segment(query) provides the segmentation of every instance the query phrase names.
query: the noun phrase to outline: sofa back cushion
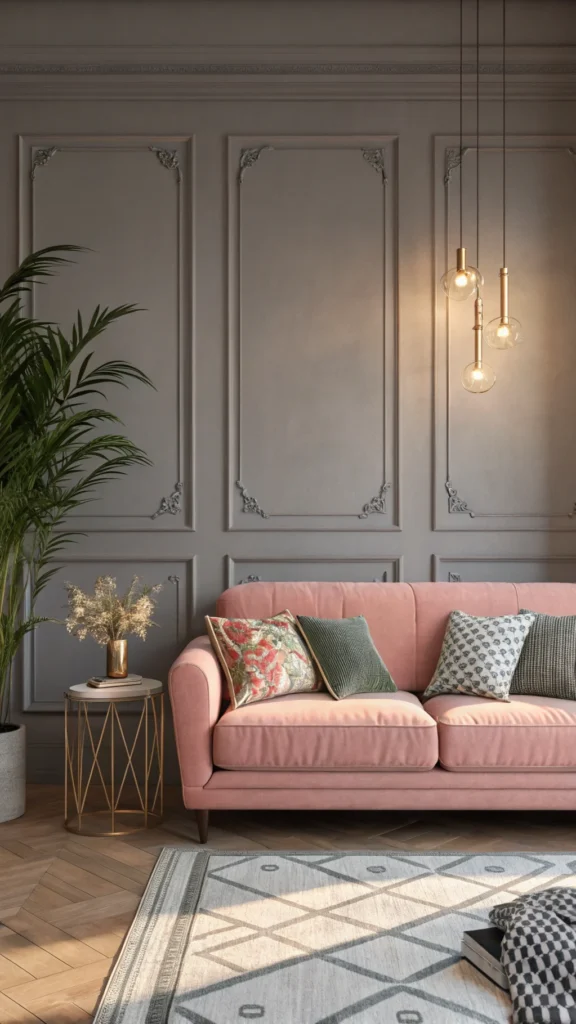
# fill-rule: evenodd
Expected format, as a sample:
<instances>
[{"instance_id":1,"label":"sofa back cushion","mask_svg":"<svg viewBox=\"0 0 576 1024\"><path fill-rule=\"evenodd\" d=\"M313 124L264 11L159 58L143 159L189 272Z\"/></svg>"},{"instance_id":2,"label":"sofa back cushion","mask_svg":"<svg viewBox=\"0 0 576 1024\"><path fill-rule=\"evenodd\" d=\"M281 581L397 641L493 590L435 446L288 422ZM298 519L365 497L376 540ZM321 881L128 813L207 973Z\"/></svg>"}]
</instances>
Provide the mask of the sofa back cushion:
<instances>
[{"instance_id":1,"label":"sofa back cushion","mask_svg":"<svg viewBox=\"0 0 576 1024\"><path fill-rule=\"evenodd\" d=\"M414 595L417 631L416 684L414 689L419 691L425 688L432 677L439 657L450 611L457 610L477 616L497 616L517 614L520 608L555 615L565 615L576 614L576 584L552 583L525 583L519 584L499 582L444 583L411 583Z\"/></svg>"},{"instance_id":2,"label":"sofa back cushion","mask_svg":"<svg viewBox=\"0 0 576 1024\"><path fill-rule=\"evenodd\" d=\"M398 688L415 692L424 690L432 678L439 656L450 612L456 609L479 617L517 614L520 608L553 615L576 615L576 584L550 583L413 583L292 582L272 583L244 583L225 591L217 601L217 614L226 617L268 617L288 608L295 614L326 618L350 617L360 615L366 618L374 644L387 666Z\"/></svg>"},{"instance_id":3,"label":"sofa back cushion","mask_svg":"<svg viewBox=\"0 0 576 1024\"><path fill-rule=\"evenodd\" d=\"M223 593L217 601L217 616L229 617L265 618L288 608L294 614L328 619L347 618L362 615L366 619L372 639L398 688L413 691L416 687L415 661L416 643L413 591L406 583L283 582L273 583L262 582L238 585Z\"/></svg>"},{"instance_id":4,"label":"sofa back cushion","mask_svg":"<svg viewBox=\"0 0 576 1024\"><path fill-rule=\"evenodd\" d=\"M440 655L450 613L455 609L473 616L491 617L515 614L519 611L514 583L443 583L412 583L415 602L415 613L417 626L416 681L415 690L424 690L433 677Z\"/></svg>"}]
</instances>

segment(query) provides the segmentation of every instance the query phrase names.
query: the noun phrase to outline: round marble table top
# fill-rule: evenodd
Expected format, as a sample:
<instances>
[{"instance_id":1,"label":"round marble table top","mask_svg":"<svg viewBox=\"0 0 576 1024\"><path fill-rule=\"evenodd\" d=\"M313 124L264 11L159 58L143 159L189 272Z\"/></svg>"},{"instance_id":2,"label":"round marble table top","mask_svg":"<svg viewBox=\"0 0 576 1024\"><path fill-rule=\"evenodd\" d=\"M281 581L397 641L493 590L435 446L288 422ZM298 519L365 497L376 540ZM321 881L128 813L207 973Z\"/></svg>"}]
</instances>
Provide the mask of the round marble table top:
<instances>
[{"instance_id":1,"label":"round marble table top","mask_svg":"<svg viewBox=\"0 0 576 1024\"><path fill-rule=\"evenodd\" d=\"M128 700L137 700L163 692L163 684L160 680L143 678L140 682L133 684L121 684L117 686L96 687L90 686L87 682L71 686L64 694L71 700L92 701Z\"/></svg>"}]
</instances>

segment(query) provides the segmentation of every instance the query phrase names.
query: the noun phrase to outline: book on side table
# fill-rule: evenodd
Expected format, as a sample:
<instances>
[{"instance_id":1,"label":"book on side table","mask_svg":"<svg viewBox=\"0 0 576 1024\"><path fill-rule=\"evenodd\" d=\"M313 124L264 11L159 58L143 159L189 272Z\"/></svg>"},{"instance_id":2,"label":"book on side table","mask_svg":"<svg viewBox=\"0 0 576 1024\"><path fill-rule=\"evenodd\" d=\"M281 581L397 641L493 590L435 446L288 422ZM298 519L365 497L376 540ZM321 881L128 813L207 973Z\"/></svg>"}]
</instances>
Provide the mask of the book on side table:
<instances>
[{"instance_id":1,"label":"book on side table","mask_svg":"<svg viewBox=\"0 0 576 1024\"><path fill-rule=\"evenodd\" d=\"M464 932L461 950L462 958L466 960L503 990L508 991L509 987L508 981L501 963L501 946L503 931L495 926L482 929Z\"/></svg>"},{"instance_id":2,"label":"book on side table","mask_svg":"<svg viewBox=\"0 0 576 1024\"><path fill-rule=\"evenodd\" d=\"M95 688L117 687L124 686L137 685L141 683L142 679L142 675L130 674L124 678L115 678L104 676L93 676L88 681L88 685Z\"/></svg>"}]
</instances>

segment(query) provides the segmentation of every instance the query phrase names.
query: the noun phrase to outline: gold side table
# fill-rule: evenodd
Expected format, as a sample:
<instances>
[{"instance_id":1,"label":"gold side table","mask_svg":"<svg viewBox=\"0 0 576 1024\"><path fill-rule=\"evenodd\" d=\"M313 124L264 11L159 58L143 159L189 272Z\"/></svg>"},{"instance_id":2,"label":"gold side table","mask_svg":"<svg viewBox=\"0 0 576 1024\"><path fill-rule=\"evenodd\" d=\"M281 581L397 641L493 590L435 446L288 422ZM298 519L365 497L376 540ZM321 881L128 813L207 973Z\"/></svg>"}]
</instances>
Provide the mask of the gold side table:
<instances>
[{"instance_id":1,"label":"gold side table","mask_svg":"<svg viewBox=\"0 0 576 1024\"><path fill-rule=\"evenodd\" d=\"M140 684L99 689L84 683L73 686L65 692L65 826L69 831L84 835L103 836L121 835L158 825L163 819L164 708L163 685L159 680L143 679ZM131 727L121 722L120 707L142 703L140 714L131 717ZM128 787L135 789L137 807L121 805ZM91 799L104 794L104 809L91 810Z\"/></svg>"}]
</instances>

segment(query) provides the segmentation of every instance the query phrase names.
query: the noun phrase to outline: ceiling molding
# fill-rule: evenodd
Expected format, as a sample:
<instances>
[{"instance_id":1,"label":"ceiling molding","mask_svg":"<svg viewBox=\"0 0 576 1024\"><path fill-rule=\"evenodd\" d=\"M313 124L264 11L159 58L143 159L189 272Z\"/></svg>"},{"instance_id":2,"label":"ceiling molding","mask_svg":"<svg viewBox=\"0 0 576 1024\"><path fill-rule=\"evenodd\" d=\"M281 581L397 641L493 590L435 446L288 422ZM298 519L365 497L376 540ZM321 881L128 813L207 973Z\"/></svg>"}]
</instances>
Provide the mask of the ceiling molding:
<instances>
[{"instance_id":1,"label":"ceiling molding","mask_svg":"<svg viewBox=\"0 0 576 1024\"><path fill-rule=\"evenodd\" d=\"M37 73L33 75L0 75L0 100L56 100L78 101L89 100L135 100L205 101L252 100L261 102L289 100L316 101L359 101L406 100L435 102L441 100L457 101L458 97L453 79L437 75L335 76L197 75L154 75L150 73L130 76L108 75L61 75ZM508 98L515 101L576 100L576 72L573 76L533 77L509 81L507 90ZM487 81L483 83L482 98L499 100L502 94L498 81ZM465 90L465 98L474 98L474 92L472 88Z\"/></svg>"},{"instance_id":2,"label":"ceiling molding","mask_svg":"<svg viewBox=\"0 0 576 1024\"><path fill-rule=\"evenodd\" d=\"M447 46L203 46L161 45L71 46L47 45L0 46L0 96L5 99L183 99L333 100L346 99L369 100L393 99L436 100L457 98L459 69L457 47ZM508 53L508 94L511 99L576 99L576 46L510 47ZM488 98L501 96L500 49L487 46L482 48L482 96ZM475 73L472 50L466 49L464 91L466 98L474 97Z\"/></svg>"},{"instance_id":3,"label":"ceiling molding","mask_svg":"<svg viewBox=\"0 0 576 1024\"><path fill-rule=\"evenodd\" d=\"M54 75L171 75L259 75L264 76L287 75L372 75L377 76L400 75L447 75L455 78L459 73L459 65L450 63L384 63L380 62L304 63L279 63L211 64L206 62L181 64L171 63L161 64L104 62L91 64L65 63L16 63L0 64L0 75L31 75L35 74ZM564 64L507 64L507 76L545 75L576 75L576 61ZM480 75L499 77L502 73L502 63L481 63ZM475 65L464 64L464 74L471 80L476 74Z\"/></svg>"},{"instance_id":4,"label":"ceiling molding","mask_svg":"<svg viewBox=\"0 0 576 1024\"><path fill-rule=\"evenodd\" d=\"M226 45L222 46L144 45L0 45L0 75L143 75L293 75L442 75L457 76L459 72L459 48L452 46L376 46ZM576 75L576 46L512 46L508 48L507 70L510 77L529 75ZM489 76L502 74L500 47L483 46L481 72ZM465 74L475 74L475 51L467 46L464 53Z\"/></svg>"}]
</instances>

